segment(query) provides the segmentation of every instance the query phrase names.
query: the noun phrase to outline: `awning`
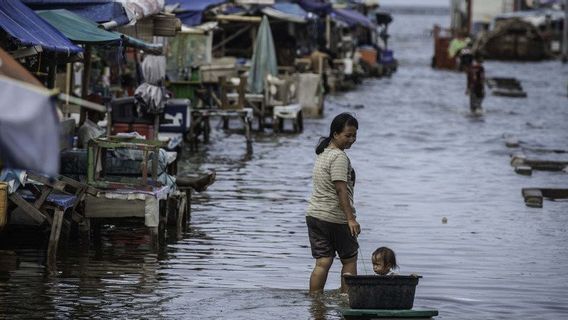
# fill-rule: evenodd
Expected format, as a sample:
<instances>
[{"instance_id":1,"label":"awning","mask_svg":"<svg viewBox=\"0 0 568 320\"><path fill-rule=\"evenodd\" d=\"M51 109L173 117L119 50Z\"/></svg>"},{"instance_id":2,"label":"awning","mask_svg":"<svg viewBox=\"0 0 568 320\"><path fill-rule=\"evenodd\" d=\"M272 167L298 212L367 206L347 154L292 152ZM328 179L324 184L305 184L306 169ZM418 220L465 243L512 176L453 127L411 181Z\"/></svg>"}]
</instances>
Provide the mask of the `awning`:
<instances>
[{"instance_id":1,"label":"awning","mask_svg":"<svg viewBox=\"0 0 568 320\"><path fill-rule=\"evenodd\" d=\"M22 0L27 6L34 10L45 10L66 9L85 18L99 23L103 22L114 21L119 25L124 25L129 23L129 19L122 3L112 0L30 0Z\"/></svg>"},{"instance_id":2,"label":"awning","mask_svg":"<svg viewBox=\"0 0 568 320\"><path fill-rule=\"evenodd\" d=\"M211 7L228 2L228 0L166 0L166 5L172 5L179 4L179 6L174 12L178 18L182 21L182 23L188 26L193 26L202 24L202 16L204 11Z\"/></svg>"},{"instance_id":3,"label":"awning","mask_svg":"<svg viewBox=\"0 0 568 320\"><path fill-rule=\"evenodd\" d=\"M85 44L106 44L121 43L122 39L120 34L116 32L112 32L99 28L97 24L82 17L72 12L65 9L58 9L56 10L51 10L37 11L37 14L63 33L69 39L76 43Z\"/></svg>"},{"instance_id":4,"label":"awning","mask_svg":"<svg viewBox=\"0 0 568 320\"><path fill-rule=\"evenodd\" d=\"M348 9L333 9L332 18L336 19L345 23L351 27L357 26L357 25L371 29L373 29L377 26L368 18L364 15L356 11Z\"/></svg>"},{"instance_id":5,"label":"awning","mask_svg":"<svg viewBox=\"0 0 568 320\"><path fill-rule=\"evenodd\" d=\"M22 46L34 46L39 45L45 50L49 50L68 54L82 52L82 48L75 45L59 31L42 19L18 0L0 0L0 28L4 29L10 36L18 40Z\"/></svg>"},{"instance_id":6,"label":"awning","mask_svg":"<svg viewBox=\"0 0 568 320\"><path fill-rule=\"evenodd\" d=\"M162 11L164 7L164 0L116 0L122 4L130 21L136 21L156 14Z\"/></svg>"},{"instance_id":7,"label":"awning","mask_svg":"<svg viewBox=\"0 0 568 320\"><path fill-rule=\"evenodd\" d=\"M297 0L298 4L305 10L319 15L326 15L331 13L332 11L332 4L321 0Z\"/></svg>"},{"instance_id":8,"label":"awning","mask_svg":"<svg viewBox=\"0 0 568 320\"><path fill-rule=\"evenodd\" d=\"M277 3L273 5L262 9L263 13L271 17L278 19L298 23L305 23L307 20L307 12L301 8L298 4L292 3Z\"/></svg>"},{"instance_id":9,"label":"awning","mask_svg":"<svg viewBox=\"0 0 568 320\"><path fill-rule=\"evenodd\" d=\"M84 44L118 44L123 43L127 46L141 49L154 54L160 54L162 49L162 45L156 44L150 44L118 32L107 31L101 28L94 22L88 20L63 8L58 10L52 10L38 11L39 15L63 33L63 34L74 42Z\"/></svg>"}]
</instances>

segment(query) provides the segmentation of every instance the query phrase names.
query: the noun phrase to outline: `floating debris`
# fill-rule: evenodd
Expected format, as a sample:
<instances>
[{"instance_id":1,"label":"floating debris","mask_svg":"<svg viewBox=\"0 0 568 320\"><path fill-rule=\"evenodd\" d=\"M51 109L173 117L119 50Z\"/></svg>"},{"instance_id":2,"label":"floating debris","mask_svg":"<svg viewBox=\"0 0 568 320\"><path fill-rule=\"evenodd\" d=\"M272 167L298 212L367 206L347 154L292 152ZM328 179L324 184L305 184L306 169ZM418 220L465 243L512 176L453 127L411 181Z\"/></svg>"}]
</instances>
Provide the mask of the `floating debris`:
<instances>
[{"instance_id":1,"label":"floating debris","mask_svg":"<svg viewBox=\"0 0 568 320\"><path fill-rule=\"evenodd\" d=\"M523 89L521 83L515 78L494 77L492 78L487 78L486 82L491 91L493 95L499 96L516 97L526 97L527 95Z\"/></svg>"}]
</instances>

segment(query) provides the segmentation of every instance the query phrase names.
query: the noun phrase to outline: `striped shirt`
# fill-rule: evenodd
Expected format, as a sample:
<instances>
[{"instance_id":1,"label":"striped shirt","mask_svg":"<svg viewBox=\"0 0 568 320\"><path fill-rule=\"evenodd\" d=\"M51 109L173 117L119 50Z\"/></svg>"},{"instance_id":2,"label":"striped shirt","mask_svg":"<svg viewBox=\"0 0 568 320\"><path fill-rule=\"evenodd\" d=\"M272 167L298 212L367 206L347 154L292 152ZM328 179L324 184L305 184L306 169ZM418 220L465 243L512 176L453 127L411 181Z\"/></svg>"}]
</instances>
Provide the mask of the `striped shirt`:
<instances>
[{"instance_id":1,"label":"striped shirt","mask_svg":"<svg viewBox=\"0 0 568 320\"><path fill-rule=\"evenodd\" d=\"M346 181L349 201L355 215L355 210L353 204L354 172L351 166L350 161L346 153L339 149L327 147L321 154L317 155L313 171L313 189L307 211L307 215L321 220L333 223L346 224L347 220L339 204L339 199L335 188L334 181Z\"/></svg>"}]
</instances>

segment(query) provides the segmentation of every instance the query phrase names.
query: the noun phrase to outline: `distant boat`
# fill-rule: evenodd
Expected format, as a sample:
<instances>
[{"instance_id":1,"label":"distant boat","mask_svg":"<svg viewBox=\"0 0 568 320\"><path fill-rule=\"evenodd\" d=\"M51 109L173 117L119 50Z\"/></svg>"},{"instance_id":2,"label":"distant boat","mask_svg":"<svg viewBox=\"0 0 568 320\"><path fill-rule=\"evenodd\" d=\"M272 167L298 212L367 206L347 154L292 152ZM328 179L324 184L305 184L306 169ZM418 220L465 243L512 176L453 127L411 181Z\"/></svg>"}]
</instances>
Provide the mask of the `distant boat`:
<instances>
[{"instance_id":1,"label":"distant boat","mask_svg":"<svg viewBox=\"0 0 568 320\"><path fill-rule=\"evenodd\" d=\"M527 95L523 89L520 82L514 78L510 78L494 77L492 78L487 78L486 82L491 91L493 95L499 96L516 97L526 97Z\"/></svg>"},{"instance_id":2,"label":"distant boat","mask_svg":"<svg viewBox=\"0 0 568 320\"><path fill-rule=\"evenodd\" d=\"M513 18L500 21L493 30L480 35L476 40L474 46L474 50L479 51L486 59L507 60L531 60L533 61L546 59L551 57L549 50L549 42L534 25L519 18Z\"/></svg>"}]
</instances>

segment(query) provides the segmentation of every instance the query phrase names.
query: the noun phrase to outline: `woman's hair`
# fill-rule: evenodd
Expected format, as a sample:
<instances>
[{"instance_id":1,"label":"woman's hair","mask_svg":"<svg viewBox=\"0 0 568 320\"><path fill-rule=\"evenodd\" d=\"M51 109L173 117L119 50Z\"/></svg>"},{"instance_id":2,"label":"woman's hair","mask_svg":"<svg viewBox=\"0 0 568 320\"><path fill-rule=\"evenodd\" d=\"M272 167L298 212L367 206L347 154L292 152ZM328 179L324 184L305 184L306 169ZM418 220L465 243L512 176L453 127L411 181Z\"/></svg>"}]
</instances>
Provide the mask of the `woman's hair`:
<instances>
[{"instance_id":1,"label":"woman's hair","mask_svg":"<svg viewBox=\"0 0 568 320\"><path fill-rule=\"evenodd\" d=\"M341 133L346 126L352 126L358 129L358 122L355 117L348 113L341 113L335 117L331 123L330 128L330 132L328 137L321 137L315 150L316 154L321 154L324 150L330 143L334 133Z\"/></svg>"},{"instance_id":2,"label":"woman's hair","mask_svg":"<svg viewBox=\"0 0 568 320\"><path fill-rule=\"evenodd\" d=\"M375 261L380 259L383 263L383 265L389 265L391 269L395 269L399 267L398 266L396 260L396 256L393 250L387 247L380 247L373 252L372 256L372 260Z\"/></svg>"}]
</instances>

